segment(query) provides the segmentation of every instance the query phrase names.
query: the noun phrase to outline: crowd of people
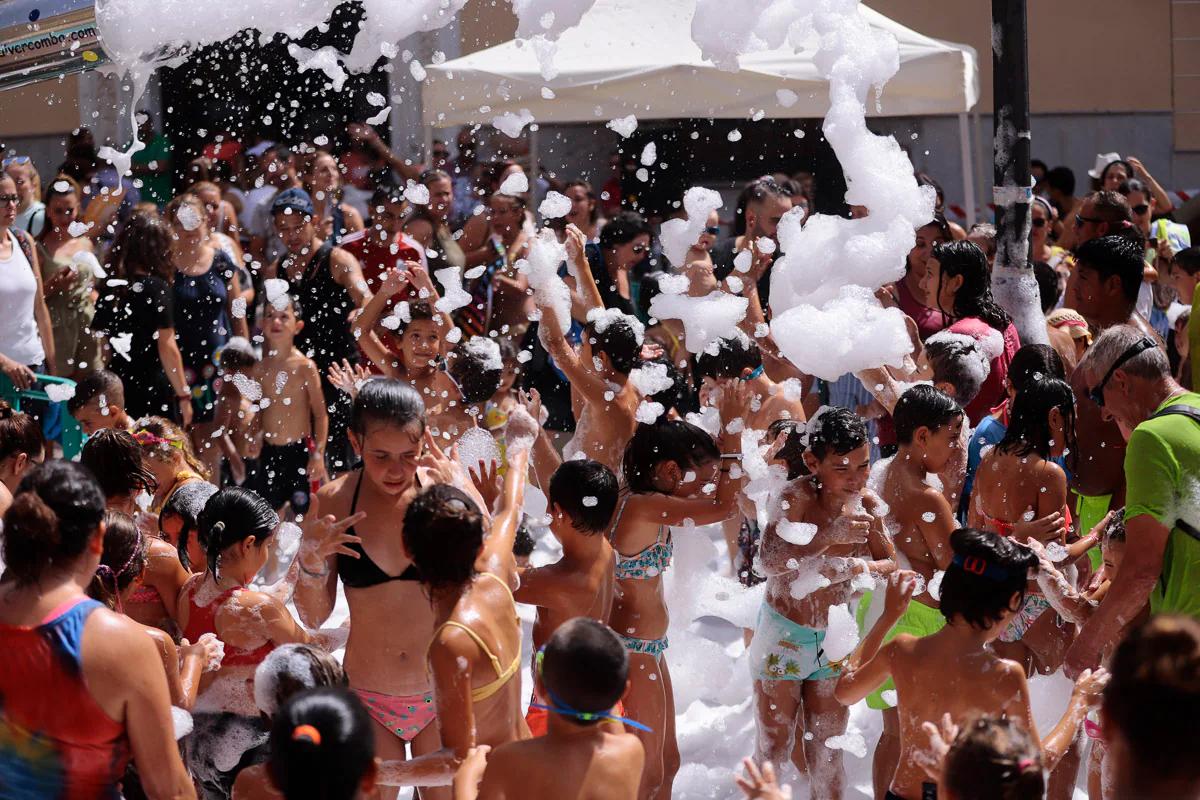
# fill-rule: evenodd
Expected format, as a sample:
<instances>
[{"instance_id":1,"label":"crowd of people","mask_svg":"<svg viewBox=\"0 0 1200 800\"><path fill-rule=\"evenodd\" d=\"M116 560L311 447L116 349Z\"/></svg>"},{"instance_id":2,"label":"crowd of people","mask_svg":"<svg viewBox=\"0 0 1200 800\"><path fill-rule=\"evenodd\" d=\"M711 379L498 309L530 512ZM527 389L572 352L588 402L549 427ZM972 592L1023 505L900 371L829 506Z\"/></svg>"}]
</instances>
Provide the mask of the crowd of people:
<instances>
[{"instance_id":1,"label":"crowd of people","mask_svg":"<svg viewBox=\"0 0 1200 800\"><path fill-rule=\"evenodd\" d=\"M1091 800L1200 796L1188 722L1200 696L1200 396L1192 392L1189 319L1200 262L1166 195L1137 159L1107 159L1080 200L1070 170L1039 168L1030 242L1050 344L1025 343L990 291L995 229L949 224L939 187L935 217L917 230L903 277L876 296L904 314L914 349L904 364L818 381L784 359L771 333L770 274L781 219L806 216L814 201L811 174L764 176L744 186L728 229L715 211L680 264L662 254L658 223L629 209L618 180L597 193L588 181L545 179L571 206L548 227L568 255L559 269L570 305L532 287L528 258L539 235L522 166L508 159L480 164L468 130L453 161L440 141L424 166L399 159L368 125L352 125L345 153L316 142L244 144L225 131L194 161L179 166L147 118L133 181L99 167L88 131L75 132L58 173L42 182L28 157L6 157L0 180L0 370L27 401L0 404L0 649L0 798L391 798L404 786L436 800L484 797L669 798L680 762L669 638L674 530L718 526L728 547L728 574L763 601L741 660L752 680L757 742L738 784L748 797L787 797L775 770L792 764L816 799L847 796L843 757L850 707L862 701L883 717L872 759L875 798L1070 798L1082 772ZM670 285L697 299L724 292L747 302L739 325L694 354L680 319L655 319L650 306ZM1060 722L1039 734L1028 679L1063 671L1075 687ZM76 461L64 459L64 430L77 424L86 438ZM519 603L536 609L531 652L524 652ZM530 564L538 537L560 557ZM71 378L65 398L46 377Z\"/></svg>"}]
</instances>

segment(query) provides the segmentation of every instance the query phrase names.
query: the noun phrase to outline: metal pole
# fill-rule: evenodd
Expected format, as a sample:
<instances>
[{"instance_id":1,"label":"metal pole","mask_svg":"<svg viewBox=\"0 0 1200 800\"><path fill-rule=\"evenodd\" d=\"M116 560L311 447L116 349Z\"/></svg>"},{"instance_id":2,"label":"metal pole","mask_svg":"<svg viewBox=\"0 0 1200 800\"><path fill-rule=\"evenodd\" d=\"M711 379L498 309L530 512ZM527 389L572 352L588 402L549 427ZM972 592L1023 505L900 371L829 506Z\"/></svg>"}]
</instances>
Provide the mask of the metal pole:
<instances>
[{"instance_id":1,"label":"metal pole","mask_svg":"<svg viewBox=\"0 0 1200 800\"><path fill-rule=\"evenodd\" d=\"M977 195L973 200L984 220L990 218L985 197L986 193L986 183L984 179L984 167L985 161L984 157L981 115L977 104L973 112L974 134L974 164Z\"/></svg>"},{"instance_id":2,"label":"metal pole","mask_svg":"<svg viewBox=\"0 0 1200 800\"><path fill-rule=\"evenodd\" d=\"M1011 316L1023 344L1049 342L1030 257L1031 155L1026 0L992 0L992 19L994 107L994 201L996 208L997 251L993 273L993 292L997 301Z\"/></svg>"},{"instance_id":3,"label":"metal pole","mask_svg":"<svg viewBox=\"0 0 1200 800\"><path fill-rule=\"evenodd\" d=\"M965 112L958 115L959 123L960 147L964 190L966 219L968 229L976 223L975 204L975 192L970 145L970 137L968 116Z\"/></svg>"},{"instance_id":4,"label":"metal pole","mask_svg":"<svg viewBox=\"0 0 1200 800\"><path fill-rule=\"evenodd\" d=\"M539 134L539 126L535 123L529 127L529 159L530 163L529 186L530 205L536 220L540 225L540 215L538 208L541 201L538 181L540 161Z\"/></svg>"}]
</instances>

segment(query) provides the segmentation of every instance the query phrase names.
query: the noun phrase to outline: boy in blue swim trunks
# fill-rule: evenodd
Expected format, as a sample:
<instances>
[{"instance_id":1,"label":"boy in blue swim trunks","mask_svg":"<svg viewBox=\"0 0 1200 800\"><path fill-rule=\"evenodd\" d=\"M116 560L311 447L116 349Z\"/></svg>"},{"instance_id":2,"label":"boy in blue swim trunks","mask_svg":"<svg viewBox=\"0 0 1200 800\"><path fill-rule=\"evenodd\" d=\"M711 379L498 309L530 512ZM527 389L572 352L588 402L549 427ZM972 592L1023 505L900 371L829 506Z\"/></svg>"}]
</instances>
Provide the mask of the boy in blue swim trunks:
<instances>
[{"instance_id":1,"label":"boy in blue swim trunks","mask_svg":"<svg viewBox=\"0 0 1200 800\"><path fill-rule=\"evenodd\" d=\"M865 423L849 409L822 409L804 429L808 444L802 456L807 474L788 485L780 497L779 516L764 531L758 565L768 577L765 599L748 654L756 694L757 762L778 764L790 758L799 770L811 774L812 798L841 798L845 782L841 750L827 747L829 738L844 735L849 713L831 696L840 665L826 653L824 645L833 607L850 603L874 577L895 571L895 552L882 527L882 503L864 488L869 474L869 446Z\"/></svg>"}]
</instances>

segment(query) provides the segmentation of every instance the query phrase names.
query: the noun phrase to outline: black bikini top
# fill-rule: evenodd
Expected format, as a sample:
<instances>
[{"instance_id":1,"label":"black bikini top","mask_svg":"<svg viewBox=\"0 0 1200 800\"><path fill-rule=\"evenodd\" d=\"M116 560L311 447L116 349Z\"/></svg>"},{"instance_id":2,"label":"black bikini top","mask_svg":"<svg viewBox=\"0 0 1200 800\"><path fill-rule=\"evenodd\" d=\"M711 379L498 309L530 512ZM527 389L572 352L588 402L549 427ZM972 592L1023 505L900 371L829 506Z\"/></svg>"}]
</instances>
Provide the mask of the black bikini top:
<instances>
[{"instance_id":1,"label":"black bikini top","mask_svg":"<svg viewBox=\"0 0 1200 800\"><path fill-rule=\"evenodd\" d=\"M344 545L348 548L361 554L358 559L339 553L337 557L337 572L344 585L349 588L366 588L393 581L419 581L419 574L413 563L399 575L393 576L386 573L374 562L359 543L353 542ZM361 473L354 493L350 515L355 513L357 501L363 478ZM352 527L346 531L351 535L355 535Z\"/></svg>"}]
</instances>

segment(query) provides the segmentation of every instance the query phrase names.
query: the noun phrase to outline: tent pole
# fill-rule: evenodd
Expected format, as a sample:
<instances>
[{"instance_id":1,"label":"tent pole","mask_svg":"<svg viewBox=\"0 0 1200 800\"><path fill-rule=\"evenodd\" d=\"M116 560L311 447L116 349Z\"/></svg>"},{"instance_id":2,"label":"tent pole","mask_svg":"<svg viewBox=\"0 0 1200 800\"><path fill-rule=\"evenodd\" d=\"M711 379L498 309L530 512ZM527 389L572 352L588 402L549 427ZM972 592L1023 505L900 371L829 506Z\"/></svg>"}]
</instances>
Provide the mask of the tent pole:
<instances>
[{"instance_id":1,"label":"tent pole","mask_svg":"<svg viewBox=\"0 0 1200 800\"><path fill-rule=\"evenodd\" d=\"M977 197L975 201L980 213L986 220L990 216L987 210L986 191L984 177L984 162L981 115L977 104L973 113L974 123L975 173Z\"/></svg>"},{"instance_id":2,"label":"tent pole","mask_svg":"<svg viewBox=\"0 0 1200 800\"><path fill-rule=\"evenodd\" d=\"M975 204L975 192L970 145L970 137L968 116L965 112L958 115L962 167L967 225L968 229L976 223Z\"/></svg>"},{"instance_id":3,"label":"tent pole","mask_svg":"<svg viewBox=\"0 0 1200 800\"><path fill-rule=\"evenodd\" d=\"M530 126L529 139L530 172L529 179L531 205L535 215L535 220L540 224L540 213L537 209L541 201L538 181L540 152L539 151L539 127L536 123Z\"/></svg>"},{"instance_id":4,"label":"tent pole","mask_svg":"<svg viewBox=\"0 0 1200 800\"><path fill-rule=\"evenodd\" d=\"M423 149L421 155L421 162L427 169L432 167L432 157L431 157L434 135L433 127L429 125L424 126Z\"/></svg>"}]
</instances>

